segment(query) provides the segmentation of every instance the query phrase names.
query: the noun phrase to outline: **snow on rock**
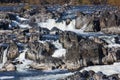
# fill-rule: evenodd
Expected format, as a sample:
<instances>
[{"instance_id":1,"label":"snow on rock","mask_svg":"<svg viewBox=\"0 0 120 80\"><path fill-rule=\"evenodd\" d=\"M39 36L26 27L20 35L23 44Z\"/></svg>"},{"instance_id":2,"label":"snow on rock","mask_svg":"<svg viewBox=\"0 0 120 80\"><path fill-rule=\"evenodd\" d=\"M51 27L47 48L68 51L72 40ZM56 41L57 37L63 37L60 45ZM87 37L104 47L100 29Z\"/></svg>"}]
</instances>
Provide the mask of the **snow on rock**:
<instances>
[{"instance_id":1,"label":"snow on rock","mask_svg":"<svg viewBox=\"0 0 120 80\"><path fill-rule=\"evenodd\" d=\"M96 72L99 72L100 71L107 75L118 74L120 73L120 61L119 63L115 63L112 65L104 65L94 66L86 67L80 71L82 72L84 70L88 70L86 71L92 70Z\"/></svg>"},{"instance_id":2,"label":"snow on rock","mask_svg":"<svg viewBox=\"0 0 120 80\"><path fill-rule=\"evenodd\" d=\"M60 44L57 40L56 42L53 42L53 43L57 49L53 54L52 57L59 57L57 58L65 56L66 52L66 49L63 48L61 42Z\"/></svg>"}]
</instances>

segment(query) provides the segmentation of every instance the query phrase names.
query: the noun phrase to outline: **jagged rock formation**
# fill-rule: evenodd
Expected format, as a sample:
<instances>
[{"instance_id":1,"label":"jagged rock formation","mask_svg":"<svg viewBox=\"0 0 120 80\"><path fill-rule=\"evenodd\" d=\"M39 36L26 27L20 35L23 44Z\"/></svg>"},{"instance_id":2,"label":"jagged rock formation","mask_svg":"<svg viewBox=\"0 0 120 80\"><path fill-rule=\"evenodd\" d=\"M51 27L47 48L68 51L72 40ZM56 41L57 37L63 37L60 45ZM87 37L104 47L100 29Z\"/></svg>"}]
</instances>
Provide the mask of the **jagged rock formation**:
<instances>
[{"instance_id":1,"label":"jagged rock formation","mask_svg":"<svg viewBox=\"0 0 120 80\"><path fill-rule=\"evenodd\" d=\"M104 74L101 72L99 72L95 73L95 72L91 70L92 71L87 71L85 70L81 72L77 72L73 75L67 77L67 78L61 80L76 80L80 79L81 80L86 80L86 79L90 80L88 79L92 80L90 79L95 80L105 80L103 79L108 80L114 80L112 79L119 80L119 78L120 80L119 75L115 74L108 76ZM58 80L59 80L59 79L58 78Z\"/></svg>"},{"instance_id":2,"label":"jagged rock formation","mask_svg":"<svg viewBox=\"0 0 120 80\"><path fill-rule=\"evenodd\" d=\"M47 42L43 44L38 42L31 42L33 43L28 43L28 47L29 49L27 53L26 54L26 58L32 60L37 61L35 62L41 63L39 62L45 58L45 57L50 56L52 55L55 49L55 48L52 44Z\"/></svg>"},{"instance_id":3,"label":"jagged rock formation","mask_svg":"<svg viewBox=\"0 0 120 80\"><path fill-rule=\"evenodd\" d=\"M7 55L7 59L12 61L19 56L19 52L17 44L14 42L13 42L9 44Z\"/></svg>"}]
</instances>

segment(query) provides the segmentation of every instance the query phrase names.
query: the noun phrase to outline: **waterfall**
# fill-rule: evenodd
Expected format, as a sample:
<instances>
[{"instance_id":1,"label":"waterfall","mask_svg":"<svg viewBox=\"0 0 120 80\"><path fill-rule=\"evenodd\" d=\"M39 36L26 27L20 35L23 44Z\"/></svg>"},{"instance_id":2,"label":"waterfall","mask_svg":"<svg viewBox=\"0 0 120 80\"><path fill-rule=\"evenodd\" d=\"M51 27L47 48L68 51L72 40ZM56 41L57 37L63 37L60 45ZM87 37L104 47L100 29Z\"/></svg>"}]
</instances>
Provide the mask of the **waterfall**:
<instances>
[{"instance_id":1,"label":"waterfall","mask_svg":"<svg viewBox=\"0 0 120 80\"><path fill-rule=\"evenodd\" d=\"M66 49L64 49L61 43L58 42L60 41L55 41L57 42L53 42L53 43L57 49L55 51L52 56L53 57L59 57L57 58L62 57L66 55Z\"/></svg>"},{"instance_id":2,"label":"waterfall","mask_svg":"<svg viewBox=\"0 0 120 80\"><path fill-rule=\"evenodd\" d=\"M56 22L55 19L50 19L45 22L38 23L39 26L41 27L48 28L50 30L54 27L60 28L59 29L64 31L65 30L70 30L75 29L75 20L72 20L69 25L68 24L67 26L65 21L60 22Z\"/></svg>"},{"instance_id":3,"label":"waterfall","mask_svg":"<svg viewBox=\"0 0 120 80\"><path fill-rule=\"evenodd\" d=\"M20 53L20 55L15 59L18 61L22 62L22 64L17 64L16 66L18 71L25 70L23 69L28 69L29 68L29 64L32 64L33 61L26 59L25 58L26 53L28 50L26 47L25 51L24 49L22 53Z\"/></svg>"},{"instance_id":4,"label":"waterfall","mask_svg":"<svg viewBox=\"0 0 120 80\"><path fill-rule=\"evenodd\" d=\"M7 61L7 56L6 56L8 51L8 47L4 50L3 55L3 60L2 64L4 65Z\"/></svg>"},{"instance_id":5,"label":"waterfall","mask_svg":"<svg viewBox=\"0 0 120 80\"><path fill-rule=\"evenodd\" d=\"M17 59L20 61L24 61L25 59L25 55L28 49L25 49L19 56Z\"/></svg>"}]
</instances>

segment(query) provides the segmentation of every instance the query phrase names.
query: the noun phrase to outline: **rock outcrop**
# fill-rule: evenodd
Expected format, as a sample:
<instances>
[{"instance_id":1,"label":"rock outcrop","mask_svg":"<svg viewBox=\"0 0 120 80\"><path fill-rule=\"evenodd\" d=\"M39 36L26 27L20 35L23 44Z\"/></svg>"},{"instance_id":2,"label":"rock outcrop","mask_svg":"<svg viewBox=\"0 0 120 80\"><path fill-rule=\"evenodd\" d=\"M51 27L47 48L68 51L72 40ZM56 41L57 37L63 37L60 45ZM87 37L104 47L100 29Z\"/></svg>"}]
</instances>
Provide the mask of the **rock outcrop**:
<instances>
[{"instance_id":1,"label":"rock outcrop","mask_svg":"<svg viewBox=\"0 0 120 80\"><path fill-rule=\"evenodd\" d=\"M6 62L2 68L1 67L0 71L15 71L16 70L16 66L9 61L7 62Z\"/></svg>"},{"instance_id":2,"label":"rock outcrop","mask_svg":"<svg viewBox=\"0 0 120 80\"><path fill-rule=\"evenodd\" d=\"M43 44L39 42L30 42L29 44L28 42L28 47L29 49L26 54L26 58L32 60L33 60L39 63L40 61L41 60L48 56L51 56L53 53L55 49L55 48L51 43L47 42Z\"/></svg>"},{"instance_id":3,"label":"rock outcrop","mask_svg":"<svg viewBox=\"0 0 120 80\"><path fill-rule=\"evenodd\" d=\"M75 74L69 76L61 80L88 80L86 79L91 80L119 80L119 78L120 80L119 75L115 74L108 76L102 73L103 72L98 72L96 73L93 71L92 70L88 71L85 70L81 72L75 72ZM62 79L57 79L60 80Z\"/></svg>"},{"instance_id":4,"label":"rock outcrop","mask_svg":"<svg viewBox=\"0 0 120 80\"><path fill-rule=\"evenodd\" d=\"M60 59L51 57L47 57L43 59L42 59L40 63L36 63L30 64L30 67L34 69L43 70L47 70L60 69L63 67L61 66L65 63Z\"/></svg>"},{"instance_id":5,"label":"rock outcrop","mask_svg":"<svg viewBox=\"0 0 120 80\"><path fill-rule=\"evenodd\" d=\"M19 52L17 44L15 42L11 42L9 45L7 53L6 57L7 55L7 59L12 61L19 56Z\"/></svg>"}]
</instances>

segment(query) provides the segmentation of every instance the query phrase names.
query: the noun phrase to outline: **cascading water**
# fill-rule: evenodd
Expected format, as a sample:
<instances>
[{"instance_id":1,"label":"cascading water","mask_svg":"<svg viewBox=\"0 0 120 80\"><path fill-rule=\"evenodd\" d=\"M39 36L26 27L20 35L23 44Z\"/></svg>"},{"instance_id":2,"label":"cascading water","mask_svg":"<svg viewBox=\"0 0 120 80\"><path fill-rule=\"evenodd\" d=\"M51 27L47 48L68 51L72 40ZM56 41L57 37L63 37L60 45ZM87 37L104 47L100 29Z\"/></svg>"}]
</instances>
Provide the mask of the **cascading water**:
<instances>
[{"instance_id":1,"label":"cascading water","mask_svg":"<svg viewBox=\"0 0 120 80\"><path fill-rule=\"evenodd\" d=\"M57 49L53 54L52 57L59 57L57 58L65 56L66 52L66 48L65 50L60 42L59 44L59 41L55 41L57 42L53 42L53 43Z\"/></svg>"},{"instance_id":2,"label":"cascading water","mask_svg":"<svg viewBox=\"0 0 120 80\"><path fill-rule=\"evenodd\" d=\"M53 27L57 27L59 29L64 30L62 31L67 30L71 30L75 29L75 20L72 20L69 25L68 24L67 26L65 21L59 22L55 22L57 21L53 19L49 19L49 20L46 21L48 22L42 22L37 24L41 27L48 28L50 31Z\"/></svg>"},{"instance_id":3,"label":"cascading water","mask_svg":"<svg viewBox=\"0 0 120 80\"><path fill-rule=\"evenodd\" d=\"M25 59L25 55L28 49L27 49L23 50L23 51L19 56L17 59L20 61L24 61Z\"/></svg>"},{"instance_id":4,"label":"cascading water","mask_svg":"<svg viewBox=\"0 0 120 80\"><path fill-rule=\"evenodd\" d=\"M7 61L7 56L6 56L8 51L8 47L4 50L3 55L3 60L2 65L4 65Z\"/></svg>"},{"instance_id":5,"label":"cascading water","mask_svg":"<svg viewBox=\"0 0 120 80\"><path fill-rule=\"evenodd\" d=\"M23 50L23 51L24 52L20 53L19 57L16 58L17 62L18 61L23 63L21 64L16 65L18 71L19 70L23 70L29 68L29 66L27 66L33 62L30 60L25 59L25 55L28 49L27 49Z\"/></svg>"}]
</instances>

